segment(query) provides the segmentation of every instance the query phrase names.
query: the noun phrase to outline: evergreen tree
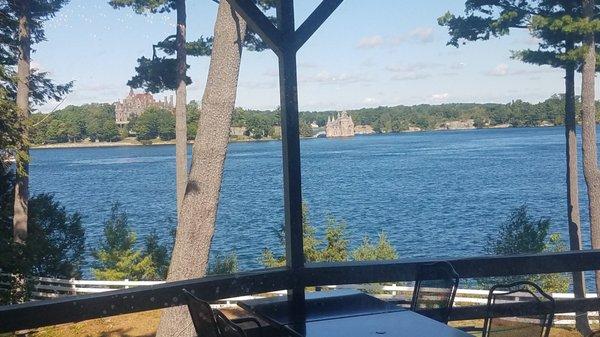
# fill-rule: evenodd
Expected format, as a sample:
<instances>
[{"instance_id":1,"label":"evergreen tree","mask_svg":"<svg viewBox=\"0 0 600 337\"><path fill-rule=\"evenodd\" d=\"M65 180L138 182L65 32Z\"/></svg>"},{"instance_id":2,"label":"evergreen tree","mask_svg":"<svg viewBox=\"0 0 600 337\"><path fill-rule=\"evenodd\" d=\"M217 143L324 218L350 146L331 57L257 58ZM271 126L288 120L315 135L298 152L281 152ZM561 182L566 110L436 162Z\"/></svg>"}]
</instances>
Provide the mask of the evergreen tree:
<instances>
[{"instance_id":1,"label":"evergreen tree","mask_svg":"<svg viewBox=\"0 0 600 337\"><path fill-rule=\"evenodd\" d=\"M50 99L59 99L71 89L71 83L63 85L55 85L46 77L46 73L36 71L31 69L31 51L32 45L45 40L43 23L52 18L69 0L8 0L0 4L0 14L2 27L0 31L0 60L2 67L0 75L0 82L9 97L15 100L21 121L27 122L31 113L30 103L40 103ZM28 167L29 153L27 129L16 151L17 167L17 176L15 186L13 229L14 240L19 243L24 243L27 236L27 225L29 191L28 180Z\"/></svg>"},{"instance_id":2,"label":"evergreen tree","mask_svg":"<svg viewBox=\"0 0 600 337\"><path fill-rule=\"evenodd\" d=\"M104 236L103 241L100 245L92 254L96 260L95 266L92 271L96 279L105 280L156 280L165 276L167 267L165 263L168 259L165 247L161 246L158 242L158 237L154 234L150 235L146 240L146 246L144 250L139 250L135 248L137 238L135 233L130 229L126 212L120 210L120 205L117 203L113 205L109 219L104 223Z\"/></svg>"},{"instance_id":3,"label":"evergreen tree","mask_svg":"<svg viewBox=\"0 0 600 337\"><path fill-rule=\"evenodd\" d=\"M595 76L597 65L596 48L596 35L600 30L600 20L598 16L598 5L596 0L582 0L583 18L574 25L574 29L583 35L582 58L583 56L581 97L582 105L581 111L582 119L582 147L584 175L588 193L588 204L592 249L600 249L600 169L598 165L598 155L596 131L597 125L596 120L595 87ZM596 271L596 292L600 297L600 271Z\"/></svg>"},{"instance_id":4,"label":"evergreen tree","mask_svg":"<svg viewBox=\"0 0 600 337\"><path fill-rule=\"evenodd\" d=\"M574 77L577 66L581 63L581 43L582 39L581 22L581 4L571 0L547 0L533 1L511 0L495 0L489 1L467 0L465 4L465 16L457 16L447 13L438 20L440 24L447 27L451 38L448 44L458 46L461 41L469 41L484 40L509 34L511 29L528 29L540 42L537 50L526 50L515 53L514 57L529 63L565 69L565 118L567 199L570 240L571 250L580 250L582 246L578 188L577 151L575 98L575 82ZM579 298L585 298L585 281L581 272L574 272L573 277L574 294ZM587 334L590 330L587 317L583 314L577 316L577 327L582 334Z\"/></svg>"}]
</instances>

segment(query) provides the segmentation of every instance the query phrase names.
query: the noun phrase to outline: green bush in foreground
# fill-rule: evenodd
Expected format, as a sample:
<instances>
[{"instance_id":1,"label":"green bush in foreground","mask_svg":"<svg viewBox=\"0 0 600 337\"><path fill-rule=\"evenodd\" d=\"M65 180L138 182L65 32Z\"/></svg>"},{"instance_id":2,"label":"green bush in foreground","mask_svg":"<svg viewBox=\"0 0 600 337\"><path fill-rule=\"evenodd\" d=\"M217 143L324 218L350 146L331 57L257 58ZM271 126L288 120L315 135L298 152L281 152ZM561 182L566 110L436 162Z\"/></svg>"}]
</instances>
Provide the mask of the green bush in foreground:
<instances>
[{"instance_id":1,"label":"green bush in foreground","mask_svg":"<svg viewBox=\"0 0 600 337\"><path fill-rule=\"evenodd\" d=\"M385 233L380 233L378 244L373 244L369 238L365 237L361 245L357 247L354 251L350 251L347 236L347 225L333 218L328 218L323 240L317 236L316 230L310 223L307 206L303 203L303 209L304 253L306 262L340 262L347 261L351 258L354 260L388 260L397 259L398 255L395 249L389 242ZM286 261L284 256L278 256L272 250L265 248L262 253L261 262L265 267L270 268L285 266ZM280 231L280 240L283 246L284 242L283 231Z\"/></svg>"},{"instance_id":2,"label":"green bush in foreground","mask_svg":"<svg viewBox=\"0 0 600 337\"><path fill-rule=\"evenodd\" d=\"M166 278L169 260L167 249L158 243L158 236L153 232L145 241L145 247L142 251L134 248L137 240L135 233L129 228L127 213L120 210L120 205L117 203L112 206L110 218L104 224L104 239L99 248L93 251L93 255L96 260L95 266L92 271L96 279L107 280L156 280Z\"/></svg>"},{"instance_id":3,"label":"green bush in foreground","mask_svg":"<svg viewBox=\"0 0 600 337\"><path fill-rule=\"evenodd\" d=\"M561 252L566 250L566 246L561 239L560 234L555 233L549 235L549 231L551 223L550 219L546 218L535 219L528 214L527 206L523 205L513 210L505 222L500 226L497 234L493 236L489 236L485 252L491 255L514 255L531 253L554 252ZM570 282L570 277L566 274L545 274L543 275L531 275L489 278L478 280L479 285L487 288L494 284L501 283L510 283L518 281L527 280L539 284L546 292L567 292Z\"/></svg>"},{"instance_id":4,"label":"green bush in foreground","mask_svg":"<svg viewBox=\"0 0 600 337\"><path fill-rule=\"evenodd\" d=\"M29 206L28 237L24 244L20 244L13 241L12 221L14 194L14 171L6 170L0 164L0 273L12 275L0 276L0 281L6 284L0 288L0 303L7 304L19 303L29 299L33 284L27 280L35 276L63 278L77 278L81 276L81 271L85 249L85 240L81 217L78 213L70 213L49 194L40 194L29 199Z\"/></svg>"}]
</instances>

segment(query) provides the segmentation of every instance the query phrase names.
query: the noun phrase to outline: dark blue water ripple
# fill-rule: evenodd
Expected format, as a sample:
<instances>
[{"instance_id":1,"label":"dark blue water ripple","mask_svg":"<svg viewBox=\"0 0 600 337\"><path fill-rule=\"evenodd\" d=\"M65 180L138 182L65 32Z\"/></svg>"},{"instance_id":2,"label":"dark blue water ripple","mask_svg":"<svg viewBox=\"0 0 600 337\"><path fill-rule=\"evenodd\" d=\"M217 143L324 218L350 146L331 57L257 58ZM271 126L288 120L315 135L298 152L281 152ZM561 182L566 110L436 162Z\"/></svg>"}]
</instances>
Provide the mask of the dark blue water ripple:
<instances>
[{"instance_id":1,"label":"dark blue water ripple","mask_svg":"<svg viewBox=\"0 0 600 337\"><path fill-rule=\"evenodd\" d=\"M312 223L321 231L329 216L346 221L351 242L356 246L366 234L373 237L384 230L402 257L468 256L482 253L488 235L493 233L513 208L526 202L533 215L553 218L553 229L567 239L565 189L564 132L562 128L540 128L418 133L356 137L349 139L314 139L301 141L304 200L309 204ZM102 234L102 224L108 216L113 202L119 201L129 213L130 223L141 238L154 230L166 238L175 224L175 150L173 146L66 149L37 149L32 151L31 180L33 193L50 192L71 211L78 211L84 215L88 247L94 247ZM230 143L226 163L216 231L212 247L213 255L236 252L242 269L259 268L261 251L266 247L281 251L276 231L283 221L281 142ZM588 246L588 230L585 193L581 193L582 217L584 221L584 240ZM582 176L581 191L585 191Z\"/></svg>"}]
</instances>

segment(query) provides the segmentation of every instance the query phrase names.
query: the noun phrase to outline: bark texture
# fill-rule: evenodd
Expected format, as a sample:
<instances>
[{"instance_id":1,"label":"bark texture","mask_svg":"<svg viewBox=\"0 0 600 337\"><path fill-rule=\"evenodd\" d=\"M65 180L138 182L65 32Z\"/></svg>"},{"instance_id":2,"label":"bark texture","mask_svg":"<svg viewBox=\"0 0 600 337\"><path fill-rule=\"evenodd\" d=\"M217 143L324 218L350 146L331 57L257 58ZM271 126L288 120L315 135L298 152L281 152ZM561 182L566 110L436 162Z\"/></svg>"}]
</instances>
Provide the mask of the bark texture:
<instances>
[{"instance_id":1,"label":"bark texture","mask_svg":"<svg viewBox=\"0 0 600 337\"><path fill-rule=\"evenodd\" d=\"M29 105L29 92L31 41L29 22L30 20L30 0L21 0L19 6L19 43L18 48L19 56L17 68L17 95L16 100L20 116L23 120L27 120L30 116ZM27 145L27 141L23 141L19 149L20 155L16 155L18 168L16 177L14 202L13 235L14 241L18 243L24 243L27 236L29 187L28 173L29 169L27 161L29 149ZM24 136L25 140L27 140L27 135Z\"/></svg>"},{"instance_id":2,"label":"bark texture","mask_svg":"<svg viewBox=\"0 0 600 337\"><path fill-rule=\"evenodd\" d=\"M177 54L177 80L175 113L176 117L176 182L177 204L177 213L180 213L185 191L187 180L187 131L186 116L187 90L185 81L187 68L186 35L186 5L185 0L177 0L176 4L177 10L177 30L176 34Z\"/></svg>"},{"instance_id":3,"label":"bark texture","mask_svg":"<svg viewBox=\"0 0 600 337\"><path fill-rule=\"evenodd\" d=\"M169 270L168 281L173 281L201 277L205 275L208 264L209 251L212 239L220 192L223 167L227 149L232 114L235 104L243 41L247 24L235 14L226 1L221 0L214 29L214 42L206 87L203 98L197 133L192 155L192 162L177 230L176 240ZM174 336L195 336L186 306L164 309L157 333L157 337Z\"/></svg>"},{"instance_id":4,"label":"bark texture","mask_svg":"<svg viewBox=\"0 0 600 337\"><path fill-rule=\"evenodd\" d=\"M590 220L591 241L593 250L600 248L600 171L598 167L597 157L595 107L595 78L596 64L595 37L593 33L589 33L585 35L584 42L585 52L583 61L582 76L582 142L584 174L588 195L588 205ZM595 6L593 0L582 0L584 16L591 21L595 13ZM600 271L595 271L596 292L600 294Z\"/></svg>"},{"instance_id":5,"label":"bark texture","mask_svg":"<svg viewBox=\"0 0 600 337\"><path fill-rule=\"evenodd\" d=\"M578 181L578 161L576 128L577 124L576 119L575 94L575 65L569 65L566 67L565 86L565 125L566 147L566 172L567 194L567 205L569 228L570 250L582 250L581 226ZM586 289L584 276L583 272L572 272L574 294L576 298L585 298ZM587 336L591 330L586 312L578 312L576 316L576 326L578 330L582 335ZM572 42L567 42L568 45L572 47Z\"/></svg>"}]
</instances>

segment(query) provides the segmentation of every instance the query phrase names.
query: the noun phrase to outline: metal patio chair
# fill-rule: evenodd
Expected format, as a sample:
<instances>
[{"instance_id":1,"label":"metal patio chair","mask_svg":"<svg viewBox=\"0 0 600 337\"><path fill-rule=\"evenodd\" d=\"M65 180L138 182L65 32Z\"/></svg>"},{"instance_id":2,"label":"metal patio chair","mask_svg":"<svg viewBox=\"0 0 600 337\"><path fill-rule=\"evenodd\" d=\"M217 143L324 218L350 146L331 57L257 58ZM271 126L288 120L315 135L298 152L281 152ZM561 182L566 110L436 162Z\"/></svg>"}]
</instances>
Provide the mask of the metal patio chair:
<instances>
[{"instance_id":1,"label":"metal patio chair","mask_svg":"<svg viewBox=\"0 0 600 337\"><path fill-rule=\"evenodd\" d=\"M410 309L418 313L443 323L447 323L453 304L459 280L459 276L449 262L444 261L431 264L422 265L418 268L416 280Z\"/></svg>"},{"instance_id":2,"label":"metal patio chair","mask_svg":"<svg viewBox=\"0 0 600 337\"><path fill-rule=\"evenodd\" d=\"M257 319L250 317L230 320L219 310L212 309L209 303L200 299L188 291L184 289L184 293L195 330L198 336L205 337L247 337L246 333L238 324L249 322L255 324L258 328L259 333L262 337L262 327L260 323Z\"/></svg>"},{"instance_id":3,"label":"metal patio chair","mask_svg":"<svg viewBox=\"0 0 600 337\"><path fill-rule=\"evenodd\" d=\"M493 286L490 290L487 305L487 311L483 329L483 337L548 337L550 332L554 316L555 303L553 298L542 290L537 284L527 281L523 281L510 284L501 284ZM541 314L519 317L500 318L494 317L498 312L499 305L510 303L521 303L524 302L534 303L539 313Z\"/></svg>"}]
</instances>

